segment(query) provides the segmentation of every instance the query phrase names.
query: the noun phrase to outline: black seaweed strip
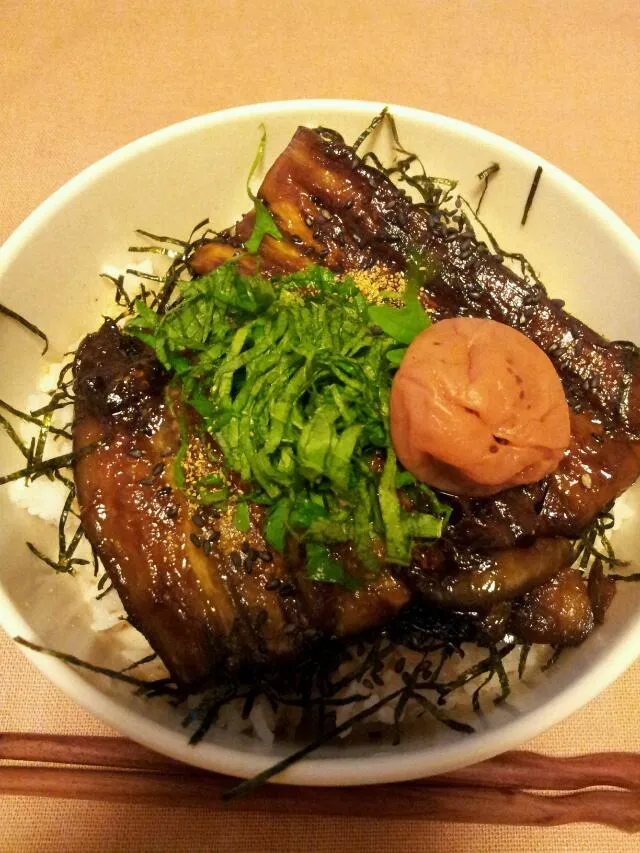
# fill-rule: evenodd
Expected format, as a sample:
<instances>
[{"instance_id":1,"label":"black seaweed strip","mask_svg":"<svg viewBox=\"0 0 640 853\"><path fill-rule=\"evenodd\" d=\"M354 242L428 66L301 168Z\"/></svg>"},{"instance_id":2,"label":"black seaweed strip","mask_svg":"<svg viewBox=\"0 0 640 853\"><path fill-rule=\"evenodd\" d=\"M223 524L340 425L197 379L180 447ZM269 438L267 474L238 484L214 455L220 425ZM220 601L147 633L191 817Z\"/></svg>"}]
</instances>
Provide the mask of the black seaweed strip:
<instances>
[{"instance_id":1,"label":"black seaweed strip","mask_svg":"<svg viewBox=\"0 0 640 853\"><path fill-rule=\"evenodd\" d=\"M91 671L137 687L156 691L161 689L165 695L177 696L182 695L169 679L162 679L147 681L127 675L119 671L95 665L82 660L73 655L61 652L38 645L19 636L14 636L14 641L30 649L53 657L71 665Z\"/></svg>"},{"instance_id":2,"label":"black seaweed strip","mask_svg":"<svg viewBox=\"0 0 640 853\"><path fill-rule=\"evenodd\" d=\"M4 416L0 414L0 424L8 436L20 451L27 461L30 455L29 450L26 445L8 420Z\"/></svg>"},{"instance_id":3,"label":"black seaweed strip","mask_svg":"<svg viewBox=\"0 0 640 853\"><path fill-rule=\"evenodd\" d=\"M491 179L500 169L499 163L493 162L476 176L483 182L483 187L476 207L475 214L477 217L488 188L489 183Z\"/></svg>"},{"instance_id":4,"label":"black seaweed strip","mask_svg":"<svg viewBox=\"0 0 640 853\"><path fill-rule=\"evenodd\" d=\"M224 792L222 796L223 800L227 801L244 796L278 774L346 731L359 722L374 714L383 707L402 695L408 688L403 687L382 698L372 706L356 714L338 726L330 730L309 744L278 762L271 767L252 778L244 781L229 790Z\"/></svg>"},{"instance_id":5,"label":"black seaweed strip","mask_svg":"<svg viewBox=\"0 0 640 853\"><path fill-rule=\"evenodd\" d=\"M27 422L38 426L42 426L43 422L29 413L23 412L0 399L0 407L5 409L12 414L21 419ZM72 438L71 433L66 430L49 425L48 430L49 432L55 435L64 437L68 439Z\"/></svg>"},{"instance_id":6,"label":"black seaweed strip","mask_svg":"<svg viewBox=\"0 0 640 853\"><path fill-rule=\"evenodd\" d=\"M377 127L378 127L385 117L389 115L387 106L385 106L380 113L375 116L370 123L354 142L353 147L354 152L356 152Z\"/></svg>"},{"instance_id":7,"label":"black seaweed strip","mask_svg":"<svg viewBox=\"0 0 640 853\"><path fill-rule=\"evenodd\" d=\"M130 664L122 669L121 672L125 673L133 669L150 662L158 658L158 654L156 652L152 652L152 653Z\"/></svg>"},{"instance_id":8,"label":"black seaweed strip","mask_svg":"<svg viewBox=\"0 0 640 853\"><path fill-rule=\"evenodd\" d=\"M44 343L44 348L41 355L45 355L49 347L49 342L47 336L36 326L27 320L19 314L1 303L0 304L0 313L14 320L40 338Z\"/></svg>"},{"instance_id":9,"label":"black seaweed strip","mask_svg":"<svg viewBox=\"0 0 640 853\"><path fill-rule=\"evenodd\" d=\"M525 204L521 222L521 227L526 224L531 207L538 188L543 171L542 166L539 165L536 170Z\"/></svg>"}]
</instances>

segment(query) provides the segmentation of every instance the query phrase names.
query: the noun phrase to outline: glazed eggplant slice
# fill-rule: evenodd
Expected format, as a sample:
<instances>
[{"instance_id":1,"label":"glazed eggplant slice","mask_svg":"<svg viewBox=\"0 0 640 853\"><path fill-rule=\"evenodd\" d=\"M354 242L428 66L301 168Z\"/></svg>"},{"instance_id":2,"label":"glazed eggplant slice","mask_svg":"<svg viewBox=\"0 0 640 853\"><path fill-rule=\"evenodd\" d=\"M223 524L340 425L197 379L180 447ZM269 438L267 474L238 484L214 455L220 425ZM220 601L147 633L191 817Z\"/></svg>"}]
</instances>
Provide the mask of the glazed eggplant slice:
<instances>
[{"instance_id":1,"label":"glazed eggplant slice","mask_svg":"<svg viewBox=\"0 0 640 853\"><path fill-rule=\"evenodd\" d=\"M594 562L590 570L588 578L587 589L596 624L603 624L606 613L614 598L616 593L616 581L611 577L605 574L602 560L598 557Z\"/></svg>"},{"instance_id":2,"label":"glazed eggplant slice","mask_svg":"<svg viewBox=\"0 0 640 853\"><path fill-rule=\"evenodd\" d=\"M572 552L571 543L566 538L537 539L530 547L496 550L485 553L453 548L446 543L416 552L411 566L402 573L410 587L424 600L439 607L456 610L485 611L506 600L513 599L545 583L570 564Z\"/></svg>"},{"instance_id":3,"label":"glazed eggplant slice","mask_svg":"<svg viewBox=\"0 0 640 853\"><path fill-rule=\"evenodd\" d=\"M143 633L177 682L188 688L244 670L254 670L274 662L290 659L319 635L343 635L362 631L390 619L410 598L403 584L386 571L354 594L334 585L312 583L305 578L299 558L294 550L284 559L269 550L263 538L264 510L250 504L250 530L243 534L234 527L230 511L221 514L193 503L174 483L173 465L180 442L180 430L174 411L178 403L166 394L166 375L147 346L121 333L113 323L106 323L99 332L87 337L77 352L74 368L75 408L74 449L80 451L74 472L83 527L122 600L132 624ZM188 452L202 459L201 448L195 445Z\"/></svg>"},{"instance_id":4,"label":"glazed eggplant slice","mask_svg":"<svg viewBox=\"0 0 640 853\"><path fill-rule=\"evenodd\" d=\"M538 483L504 491L489 499L455 499L457 507L457 521L446 534L455 544L481 548L503 548L526 543L536 536L560 536L577 538L599 513L635 482L640 472L640 443L621 429L609 432L604 429L596 414L571 411L571 446L554 473Z\"/></svg>"},{"instance_id":5,"label":"glazed eggplant slice","mask_svg":"<svg viewBox=\"0 0 640 853\"><path fill-rule=\"evenodd\" d=\"M511 616L511 629L522 642L549 644L556 646L576 645L582 642L594 628L595 622L593 608L587 589L587 585L581 573L574 569L565 569L549 581L526 595L515 604Z\"/></svg>"}]
</instances>

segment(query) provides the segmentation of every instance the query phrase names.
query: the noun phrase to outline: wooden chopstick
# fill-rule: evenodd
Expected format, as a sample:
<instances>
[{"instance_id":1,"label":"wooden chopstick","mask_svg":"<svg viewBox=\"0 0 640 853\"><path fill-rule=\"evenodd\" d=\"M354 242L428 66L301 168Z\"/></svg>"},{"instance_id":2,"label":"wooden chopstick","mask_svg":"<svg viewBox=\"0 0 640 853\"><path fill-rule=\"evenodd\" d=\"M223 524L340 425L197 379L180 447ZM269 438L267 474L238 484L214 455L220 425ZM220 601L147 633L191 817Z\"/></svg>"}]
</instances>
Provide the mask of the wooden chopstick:
<instances>
[{"instance_id":1,"label":"wooden chopstick","mask_svg":"<svg viewBox=\"0 0 640 853\"><path fill-rule=\"evenodd\" d=\"M123 738L84 737L25 734L0 734L0 761L59 763L59 767L0 765L0 794L97 800L164 806L215 806L248 812L295 813L315 815L375 816L392 819L417 819L514 825L554 825L582 821L603 823L629 831L640 831L640 755L631 753L609 753L561 758L526 752L509 752L463 770L414 782L354 788L302 788L283 785L265 785L247 797L222 805L221 797L236 781L223 776L196 769L164 757ZM611 786L626 790L583 790L597 786ZM534 792L572 791L563 795Z\"/></svg>"},{"instance_id":2,"label":"wooden chopstick","mask_svg":"<svg viewBox=\"0 0 640 853\"><path fill-rule=\"evenodd\" d=\"M123 737L52 735L32 733L0 733L0 760L5 760L103 767L133 770L153 770L163 772L185 772L189 766L156 753L135 742Z\"/></svg>"},{"instance_id":3,"label":"wooden chopstick","mask_svg":"<svg viewBox=\"0 0 640 853\"><path fill-rule=\"evenodd\" d=\"M640 753L612 752L563 757L549 756L527 751L510 751L475 765L424 780L431 785L472 785L489 787L534 790L576 790L589 787L608 786L631 790L640 790ZM143 770L167 773L207 773L160 755L126 738L116 737L52 735L27 733L0 733L0 760L6 760L100 767L129 770Z\"/></svg>"},{"instance_id":4,"label":"wooden chopstick","mask_svg":"<svg viewBox=\"0 0 640 853\"><path fill-rule=\"evenodd\" d=\"M222 808L236 811L331 816L424 820L510 825L550 826L576 822L602 823L632 832L640 831L640 794L628 791L594 790L551 796L510 789L506 790L477 786L433 786L423 781L361 788L303 788L281 785L267 785L253 792L250 797L222 804L221 795L229 785L229 780L216 774L166 774L156 772L67 768L2 766L0 770L0 792L11 795L53 797L158 806Z\"/></svg>"}]
</instances>

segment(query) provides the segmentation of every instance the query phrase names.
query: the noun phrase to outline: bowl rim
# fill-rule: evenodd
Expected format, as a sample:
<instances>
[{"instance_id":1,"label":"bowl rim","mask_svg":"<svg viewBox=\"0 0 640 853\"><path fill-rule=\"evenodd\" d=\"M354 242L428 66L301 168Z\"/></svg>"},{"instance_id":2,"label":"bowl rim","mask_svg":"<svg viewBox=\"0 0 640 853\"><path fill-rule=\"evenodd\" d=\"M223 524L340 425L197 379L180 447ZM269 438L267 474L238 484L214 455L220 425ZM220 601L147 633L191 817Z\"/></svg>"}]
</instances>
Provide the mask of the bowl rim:
<instances>
[{"instance_id":1,"label":"bowl rim","mask_svg":"<svg viewBox=\"0 0 640 853\"><path fill-rule=\"evenodd\" d=\"M483 760L524 743L578 710L618 678L640 655L640 618L621 635L613 652L604 653L596 665L535 710L529 710L499 727L430 749L428 740L412 753L330 758L316 756L294 765L271 781L287 784L326 786L358 785L402 781L445 772ZM82 170L50 195L17 227L0 249L0 278L31 237L57 210L114 167L187 132L248 117L268 119L269 115L284 115L317 109L336 113L374 115L386 104L372 101L340 99L300 99L249 104L197 116L173 124L128 143ZM170 732L161 724L125 708L80 676L70 665L19 646L21 651L45 676L81 706L123 734L156 751L189 764L243 778L250 777L272 765L278 759L208 742L194 749L179 732ZM535 169L538 165L569 194L586 207L640 269L640 242L632 230L590 191L554 165L525 148L494 133L457 119L411 107L387 104L392 115L417 122L441 127L489 144ZM11 638L20 635L37 642L37 637L0 586L0 623Z\"/></svg>"}]
</instances>

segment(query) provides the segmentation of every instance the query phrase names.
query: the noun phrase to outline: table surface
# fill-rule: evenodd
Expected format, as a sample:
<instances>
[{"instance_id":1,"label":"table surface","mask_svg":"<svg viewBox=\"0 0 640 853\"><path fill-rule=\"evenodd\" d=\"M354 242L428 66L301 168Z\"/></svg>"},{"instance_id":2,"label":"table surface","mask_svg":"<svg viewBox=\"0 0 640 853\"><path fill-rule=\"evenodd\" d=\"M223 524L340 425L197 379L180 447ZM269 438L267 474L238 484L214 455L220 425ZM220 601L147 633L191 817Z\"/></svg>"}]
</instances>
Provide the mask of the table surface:
<instances>
[{"instance_id":1,"label":"table surface","mask_svg":"<svg viewBox=\"0 0 640 853\"><path fill-rule=\"evenodd\" d=\"M80 169L136 137L184 118L238 104L303 97L342 97L401 103L466 120L510 138L560 166L596 193L634 229L640 231L639 179L640 171L640 8L635 0L531 0L521 3L510 0L409 0L394 5L381 0L322 0L310 5L293 0L192 2L124 0L3 0L1 22L0 100L3 116L0 138L0 239L4 239L35 206ZM264 813L233 815L207 809L169 809L15 797L2 802L0 851L188 850L244 851L253 847L258 834L262 851L333 850L337 844L349 851L625 851L638 850L637 840L598 826L586 825L543 829L446 825L416 821L314 818L292 815L275 819ZM0 641L0 730L106 735L107 727L77 707L33 669L4 636ZM594 702L527 746L553 754L606 750L640 750L637 699L640 685L638 664Z\"/></svg>"}]
</instances>

